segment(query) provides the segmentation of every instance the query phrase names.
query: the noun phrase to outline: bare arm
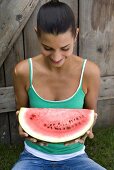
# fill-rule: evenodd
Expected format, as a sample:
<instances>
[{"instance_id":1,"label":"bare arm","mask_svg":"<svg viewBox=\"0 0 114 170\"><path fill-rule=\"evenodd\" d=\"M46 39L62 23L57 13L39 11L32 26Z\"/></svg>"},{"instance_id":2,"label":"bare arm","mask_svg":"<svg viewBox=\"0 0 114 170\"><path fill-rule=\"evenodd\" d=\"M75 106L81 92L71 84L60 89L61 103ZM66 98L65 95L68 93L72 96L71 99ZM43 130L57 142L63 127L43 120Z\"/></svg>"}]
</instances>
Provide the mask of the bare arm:
<instances>
[{"instance_id":1,"label":"bare arm","mask_svg":"<svg viewBox=\"0 0 114 170\"><path fill-rule=\"evenodd\" d=\"M84 108L91 109L93 109L95 111L95 115L93 116L95 116L94 123L90 130L87 133L84 138L84 141L88 135L89 138L93 138L94 136L92 130L92 129L96 122L97 116L97 102L99 94L100 86L100 71L97 65L91 62L88 62L88 66L87 64L88 68L86 70L86 75L87 79L86 77L87 87L87 92L85 98L84 104Z\"/></svg>"},{"instance_id":2,"label":"bare arm","mask_svg":"<svg viewBox=\"0 0 114 170\"><path fill-rule=\"evenodd\" d=\"M16 108L17 110L16 115L18 116L19 111L21 107L28 107L28 97L26 87L27 80L25 79L27 79L28 69L26 62L27 61L22 61L24 62L21 62L15 66L13 74L13 82L15 95L16 101ZM23 131L20 125L19 126L19 133L21 137L28 137L28 134Z\"/></svg>"},{"instance_id":3,"label":"bare arm","mask_svg":"<svg viewBox=\"0 0 114 170\"><path fill-rule=\"evenodd\" d=\"M85 98L84 104L84 108L91 109L93 109L96 113L97 109L97 102L99 93L100 85L100 71L97 65L93 63L89 62L88 62L87 66L88 68L86 70L86 76L85 74L86 80L87 92Z\"/></svg>"},{"instance_id":4,"label":"bare arm","mask_svg":"<svg viewBox=\"0 0 114 170\"><path fill-rule=\"evenodd\" d=\"M29 69L27 60L24 61L16 65L16 67L14 69L13 76L14 88L16 100L16 106L18 111L16 112L17 116L21 107L29 107L28 102L29 102L28 99L28 95L27 91L29 87ZM37 139L31 137L24 131L23 130L21 126L19 124L19 132L20 136L25 138L25 137L29 140L33 142L38 142L38 144L43 145L47 145L47 143L42 141L38 141Z\"/></svg>"},{"instance_id":5,"label":"bare arm","mask_svg":"<svg viewBox=\"0 0 114 170\"><path fill-rule=\"evenodd\" d=\"M86 87L86 93L84 103L84 108L89 109L91 109L95 111L96 112L97 110L97 102L99 93L100 85L100 71L97 65L89 61L88 61L86 65L84 76L84 83ZM97 117L97 112L96 114L95 112L95 117L93 126L92 126L88 132L82 137L78 139L65 143L65 145L67 145L78 142L83 143L84 143L86 138L87 138L88 135L89 138L93 138L94 136L92 130L92 128L94 125L96 121Z\"/></svg>"},{"instance_id":6,"label":"bare arm","mask_svg":"<svg viewBox=\"0 0 114 170\"><path fill-rule=\"evenodd\" d=\"M18 110L22 107L28 107L28 97L26 88L27 86L27 79L26 81L27 77L28 72L27 74L28 67L27 69L24 69L24 63L19 63L14 69L13 76L14 92L15 92L16 104L17 110Z\"/></svg>"}]
</instances>

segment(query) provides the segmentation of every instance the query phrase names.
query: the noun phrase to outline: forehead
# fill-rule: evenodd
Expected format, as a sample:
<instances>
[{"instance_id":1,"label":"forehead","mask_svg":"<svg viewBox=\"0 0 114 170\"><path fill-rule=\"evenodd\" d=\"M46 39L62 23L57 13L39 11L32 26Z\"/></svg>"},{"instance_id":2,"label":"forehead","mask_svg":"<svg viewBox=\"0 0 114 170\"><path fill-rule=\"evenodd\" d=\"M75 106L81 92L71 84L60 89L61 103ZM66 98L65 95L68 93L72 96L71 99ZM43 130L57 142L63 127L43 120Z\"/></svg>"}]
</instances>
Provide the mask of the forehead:
<instances>
[{"instance_id":1,"label":"forehead","mask_svg":"<svg viewBox=\"0 0 114 170\"><path fill-rule=\"evenodd\" d=\"M41 35L40 39L41 43L51 46L56 46L57 45L64 46L64 45L72 43L72 42L74 39L73 35L72 35L71 31L66 31L68 32L57 34L59 35L49 34L51 33L46 33L42 32Z\"/></svg>"}]
</instances>

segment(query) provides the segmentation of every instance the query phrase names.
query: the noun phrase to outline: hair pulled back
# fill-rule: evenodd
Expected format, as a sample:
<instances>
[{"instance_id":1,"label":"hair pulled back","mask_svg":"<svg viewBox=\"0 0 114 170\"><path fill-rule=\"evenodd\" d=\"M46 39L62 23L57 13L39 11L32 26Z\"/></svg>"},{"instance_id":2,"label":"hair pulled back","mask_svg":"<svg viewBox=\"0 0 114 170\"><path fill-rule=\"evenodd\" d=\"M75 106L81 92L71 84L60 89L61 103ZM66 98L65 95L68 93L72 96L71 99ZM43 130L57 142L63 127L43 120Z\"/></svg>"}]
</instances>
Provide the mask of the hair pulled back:
<instances>
[{"instance_id":1,"label":"hair pulled back","mask_svg":"<svg viewBox=\"0 0 114 170\"><path fill-rule=\"evenodd\" d=\"M76 27L75 18L72 9L65 3L61 2L57 0L52 0L48 2L41 6L37 15L37 28L40 32L42 31L48 33L56 34L57 35L61 33L63 33L70 29L71 29L72 35L75 36L76 32ZM40 37L40 34L39 35Z\"/></svg>"}]
</instances>

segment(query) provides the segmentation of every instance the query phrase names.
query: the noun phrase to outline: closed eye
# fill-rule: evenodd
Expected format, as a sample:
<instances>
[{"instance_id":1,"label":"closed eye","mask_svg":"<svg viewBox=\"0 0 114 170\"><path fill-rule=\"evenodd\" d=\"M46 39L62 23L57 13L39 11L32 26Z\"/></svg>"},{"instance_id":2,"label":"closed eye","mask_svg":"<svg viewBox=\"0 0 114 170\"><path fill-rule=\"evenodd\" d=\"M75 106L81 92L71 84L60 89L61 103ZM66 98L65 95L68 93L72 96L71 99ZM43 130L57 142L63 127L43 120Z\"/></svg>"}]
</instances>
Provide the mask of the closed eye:
<instances>
[{"instance_id":1,"label":"closed eye","mask_svg":"<svg viewBox=\"0 0 114 170\"><path fill-rule=\"evenodd\" d=\"M42 44L44 49L48 51L53 51L54 49L43 44ZM69 49L69 44L61 48L62 51L68 51Z\"/></svg>"},{"instance_id":2,"label":"closed eye","mask_svg":"<svg viewBox=\"0 0 114 170\"><path fill-rule=\"evenodd\" d=\"M52 51L54 49L43 46L44 49L48 51Z\"/></svg>"},{"instance_id":3,"label":"closed eye","mask_svg":"<svg viewBox=\"0 0 114 170\"><path fill-rule=\"evenodd\" d=\"M62 48L63 51L68 51L70 49L68 48L64 48L66 49Z\"/></svg>"}]
</instances>

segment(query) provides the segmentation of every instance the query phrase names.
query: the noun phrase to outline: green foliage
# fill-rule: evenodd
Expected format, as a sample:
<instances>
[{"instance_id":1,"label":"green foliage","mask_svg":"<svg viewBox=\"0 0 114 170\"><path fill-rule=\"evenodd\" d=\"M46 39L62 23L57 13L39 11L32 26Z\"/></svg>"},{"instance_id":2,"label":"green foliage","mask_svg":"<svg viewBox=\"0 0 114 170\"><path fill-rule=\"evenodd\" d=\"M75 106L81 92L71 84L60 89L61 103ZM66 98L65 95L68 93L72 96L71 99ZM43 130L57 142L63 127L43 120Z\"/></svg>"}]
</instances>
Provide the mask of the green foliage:
<instances>
[{"instance_id":1,"label":"green foliage","mask_svg":"<svg viewBox=\"0 0 114 170\"><path fill-rule=\"evenodd\" d=\"M103 166L108 170L114 170L114 128L110 127L110 128L95 129L95 133L94 131L95 136L94 139L87 139L86 142L86 151L91 158ZM0 144L0 170L10 170L13 164L15 163L19 156L19 153L23 150L23 146L21 145L6 145Z\"/></svg>"}]
</instances>

